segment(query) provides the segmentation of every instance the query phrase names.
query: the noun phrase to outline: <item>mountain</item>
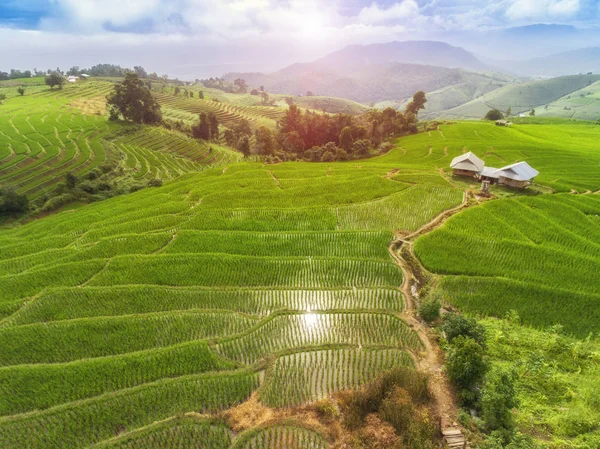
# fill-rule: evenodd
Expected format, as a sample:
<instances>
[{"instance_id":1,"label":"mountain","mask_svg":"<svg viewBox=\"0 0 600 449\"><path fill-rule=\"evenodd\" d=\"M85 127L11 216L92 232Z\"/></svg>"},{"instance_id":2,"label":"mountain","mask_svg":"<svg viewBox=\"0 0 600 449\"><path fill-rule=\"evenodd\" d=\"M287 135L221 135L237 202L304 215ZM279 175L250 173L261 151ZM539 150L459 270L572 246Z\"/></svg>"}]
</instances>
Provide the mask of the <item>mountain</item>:
<instances>
[{"instance_id":1,"label":"mountain","mask_svg":"<svg viewBox=\"0 0 600 449\"><path fill-rule=\"evenodd\" d=\"M600 111L600 106L596 101L598 94L598 87L595 83L600 82L600 75L573 75L517 84L510 84L485 94L471 101L456 107L442 111L426 110L421 116L429 118L438 117L452 119L481 119L489 109L496 108L504 112L510 107L513 114L526 113L535 108L538 115L550 115L564 117L595 118Z\"/></svg>"},{"instance_id":2,"label":"mountain","mask_svg":"<svg viewBox=\"0 0 600 449\"><path fill-rule=\"evenodd\" d=\"M536 58L514 64L513 70L518 73L527 74L533 76L558 76L592 72L596 73L600 73L600 47L592 47L563 52L544 57Z\"/></svg>"},{"instance_id":3,"label":"mountain","mask_svg":"<svg viewBox=\"0 0 600 449\"><path fill-rule=\"evenodd\" d=\"M394 62L438 66L452 68L459 68L471 70L486 70L490 68L471 53L460 47L455 47L442 42L432 41L409 41L401 42L395 41L390 43L363 45L353 45L332 53L315 62L344 67L353 67Z\"/></svg>"},{"instance_id":4,"label":"mountain","mask_svg":"<svg viewBox=\"0 0 600 449\"><path fill-rule=\"evenodd\" d=\"M309 63L296 63L272 74L256 73L228 73L223 77L230 81L243 77L251 87L264 86L269 92L302 95L309 91L319 95L341 97L364 103L369 103L389 100L402 101L418 90L432 91L453 85L472 81L472 77L482 77L489 83L490 75L481 75L466 71L465 69L476 69L483 70L488 67L464 49L439 42L419 41L351 46Z\"/></svg>"}]
</instances>

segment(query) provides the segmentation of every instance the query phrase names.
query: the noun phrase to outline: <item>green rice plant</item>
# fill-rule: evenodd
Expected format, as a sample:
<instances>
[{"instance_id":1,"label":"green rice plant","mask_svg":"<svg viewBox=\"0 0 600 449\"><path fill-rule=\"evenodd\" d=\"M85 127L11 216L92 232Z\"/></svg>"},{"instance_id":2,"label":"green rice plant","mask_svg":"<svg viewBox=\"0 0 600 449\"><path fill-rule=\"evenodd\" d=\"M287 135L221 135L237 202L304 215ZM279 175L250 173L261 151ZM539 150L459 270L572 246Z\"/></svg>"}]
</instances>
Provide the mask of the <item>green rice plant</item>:
<instances>
[{"instance_id":1,"label":"green rice plant","mask_svg":"<svg viewBox=\"0 0 600 449\"><path fill-rule=\"evenodd\" d=\"M394 348L419 349L422 345L418 337L404 321L393 315L385 313L361 313L351 312L329 313L315 313L310 311L302 314L283 314L264 321L246 334L219 341L216 346L217 351L224 356L243 363L252 364L270 354L292 349L314 346L348 344L370 346L383 346Z\"/></svg>"},{"instance_id":2,"label":"green rice plant","mask_svg":"<svg viewBox=\"0 0 600 449\"><path fill-rule=\"evenodd\" d=\"M235 313L227 312L189 311L185 312L168 312L143 315L128 315L117 317L84 318L76 320L42 323L0 328L0 346L4 349L0 355L0 366L35 363L62 363L87 358L100 357L169 346L189 341L237 334L250 328L256 323L255 319Z\"/></svg>"},{"instance_id":3,"label":"green rice plant","mask_svg":"<svg viewBox=\"0 0 600 449\"><path fill-rule=\"evenodd\" d=\"M238 436L234 441L230 449L282 449L289 448L318 449L328 449L328 444L324 437L316 431L306 428L290 422L289 424L278 424L252 429Z\"/></svg>"},{"instance_id":4,"label":"green rice plant","mask_svg":"<svg viewBox=\"0 0 600 449\"><path fill-rule=\"evenodd\" d=\"M325 290L317 289L295 289L201 288L188 288L138 285L139 286L69 288L51 289L40 294L35 300L29 301L17 312L4 322L4 326L7 326L102 316L114 316L172 311L183 311L192 309L231 310L256 315L268 315L279 310L314 311L364 308L363 309L401 312L404 307L404 299L399 289L381 288L353 288Z\"/></svg>"},{"instance_id":5,"label":"green rice plant","mask_svg":"<svg viewBox=\"0 0 600 449\"><path fill-rule=\"evenodd\" d=\"M373 380L383 372L397 366L414 366L411 357L404 351L397 349L374 349L365 347L357 349L341 348L300 352L278 357L269 371L265 381L265 385L261 395L261 401L272 407L283 407L296 406L322 399L335 392L360 386Z\"/></svg>"},{"instance_id":6,"label":"green rice plant","mask_svg":"<svg viewBox=\"0 0 600 449\"><path fill-rule=\"evenodd\" d=\"M120 436L108 442L104 442L91 446L95 449L178 449L182 448L191 449L229 449L231 442L231 431L224 423L211 419L205 419L185 416L169 419Z\"/></svg>"},{"instance_id":7,"label":"green rice plant","mask_svg":"<svg viewBox=\"0 0 600 449\"><path fill-rule=\"evenodd\" d=\"M194 341L173 346L112 356L86 359L68 363L21 365L0 368L0 415L8 415L44 409L67 402L79 400L155 381L160 379L213 371L230 370L236 367L234 363L223 360L209 349L206 342Z\"/></svg>"},{"instance_id":8,"label":"green rice plant","mask_svg":"<svg viewBox=\"0 0 600 449\"><path fill-rule=\"evenodd\" d=\"M391 260L387 262L357 259L270 257L256 257L221 254L192 254L188 255L170 254L160 254L149 256L119 256L112 258L106 268L91 280L88 285L93 286L135 284L150 284L174 286L252 286L259 287L266 286L304 288L371 287L391 287L400 285L402 278L401 272Z\"/></svg>"},{"instance_id":9,"label":"green rice plant","mask_svg":"<svg viewBox=\"0 0 600 449\"><path fill-rule=\"evenodd\" d=\"M259 374L252 371L237 371L228 373L195 375L159 381L81 401L60 405L46 410L0 418L0 447L11 449L29 448L34 449L83 448L114 437L120 434L178 414L194 411L201 413L213 413L230 407L247 399L259 383Z\"/></svg>"},{"instance_id":10,"label":"green rice plant","mask_svg":"<svg viewBox=\"0 0 600 449\"><path fill-rule=\"evenodd\" d=\"M600 202L590 195L573 198L569 195L553 195L552 201L539 197L499 200L465 212L448 220L445 226L419 239L415 245L415 250L425 267L432 271L447 275L442 282L442 293L450 301L469 311L501 316L509 310L517 310L526 322L539 326L562 324L570 332L583 336L594 330L597 319L594 305L600 297L598 283L592 281L600 271L600 229L590 215L600 214Z\"/></svg>"}]
</instances>

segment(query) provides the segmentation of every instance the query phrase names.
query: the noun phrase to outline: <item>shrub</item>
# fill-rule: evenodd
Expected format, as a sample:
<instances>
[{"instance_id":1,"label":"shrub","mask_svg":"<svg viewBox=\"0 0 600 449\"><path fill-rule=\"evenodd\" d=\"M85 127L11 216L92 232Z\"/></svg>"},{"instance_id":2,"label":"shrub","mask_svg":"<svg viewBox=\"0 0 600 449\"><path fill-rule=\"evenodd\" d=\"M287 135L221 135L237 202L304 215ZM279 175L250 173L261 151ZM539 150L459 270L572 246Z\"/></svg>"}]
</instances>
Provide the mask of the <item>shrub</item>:
<instances>
[{"instance_id":1,"label":"shrub","mask_svg":"<svg viewBox=\"0 0 600 449\"><path fill-rule=\"evenodd\" d=\"M516 373L499 368L497 368L488 373L482 395L482 416L488 429L492 430L503 429L512 429L514 426L513 418L511 410L518 405L515 388L515 383Z\"/></svg>"},{"instance_id":2,"label":"shrub","mask_svg":"<svg viewBox=\"0 0 600 449\"><path fill-rule=\"evenodd\" d=\"M9 215L14 214L20 214L28 211L29 207L29 200L25 195L21 195L16 192L13 188L9 187L0 187L0 214L5 214Z\"/></svg>"},{"instance_id":3,"label":"shrub","mask_svg":"<svg viewBox=\"0 0 600 449\"><path fill-rule=\"evenodd\" d=\"M424 299L421 303L418 310L419 314L423 320L429 323L433 322L440 317L441 302L440 298L438 294L432 294Z\"/></svg>"},{"instance_id":4,"label":"shrub","mask_svg":"<svg viewBox=\"0 0 600 449\"><path fill-rule=\"evenodd\" d=\"M488 111L483 119L487 120L494 121L503 119L504 115L503 114L500 110L496 109L491 109L493 110Z\"/></svg>"},{"instance_id":5,"label":"shrub","mask_svg":"<svg viewBox=\"0 0 600 449\"><path fill-rule=\"evenodd\" d=\"M455 338L461 336L472 338L474 340L483 347L485 348L485 343L486 339L485 334L485 327L477 323L475 319L463 315L453 314L447 314L444 318L444 323L441 329L445 332L448 342L452 343Z\"/></svg>"},{"instance_id":6,"label":"shrub","mask_svg":"<svg viewBox=\"0 0 600 449\"><path fill-rule=\"evenodd\" d=\"M453 339L452 345L447 354L446 367L449 378L459 387L468 391L472 390L477 384L479 384L485 375L487 369L487 365L484 359L484 350L482 346L472 338L459 335Z\"/></svg>"},{"instance_id":7,"label":"shrub","mask_svg":"<svg viewBox=\"0 0 600 449\"><path fill-rule=\"evenodd\" d=\"M316 403L315 406L317 413L322 420L326 422L332 422L335 418L339 417L339 411L335 405L332 401L328 399L324 399Z\"/></svg>"},{"instance_id":8,"label":"shrub","mask_svg":"<svg viewBox=\"0 0 600 449\"><path fill-rule=\"evenodd\" d=\"M158 178L154 178L154 179L149 180L147 184L149 188L150 187L160 187L164 184L163 183L162 179Z\"/></svg>"}]
</instances>

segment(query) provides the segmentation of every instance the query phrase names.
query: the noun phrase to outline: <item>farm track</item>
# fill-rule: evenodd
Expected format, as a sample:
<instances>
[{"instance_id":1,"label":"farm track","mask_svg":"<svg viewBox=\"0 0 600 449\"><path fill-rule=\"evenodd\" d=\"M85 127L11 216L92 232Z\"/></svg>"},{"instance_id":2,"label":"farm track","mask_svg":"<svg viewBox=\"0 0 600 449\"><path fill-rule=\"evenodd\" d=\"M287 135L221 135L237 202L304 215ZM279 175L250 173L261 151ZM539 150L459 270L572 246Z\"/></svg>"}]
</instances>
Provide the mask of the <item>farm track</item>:
<instances>
[{"instance_id":1,"label":"farm track","mask_svg":"<svg viewBox=\"0 0 600 449\"><path fill-rule=\"evenodd\" d=\"M405 320L417 334L424 346L424 351L415 358L417 368L430 376L431 382L431 387L440 421L442 431L444 435L448 433L460 439L464 432L457 427L458 408L453 390L446 376L442 370L444 363L444 356L442 351L436 343L436 339L432 332L417 316L417 304L421 273L425 272L413 251L413 242L420 237L440 227L451 217L471 206L470 197L466 193L461 205L443 212L416 231L406 236L398 236L390 245L389 252L403 272L403 282L401 289L406 302L406 308L402 315Z\"/></svg>"}]
</instances>

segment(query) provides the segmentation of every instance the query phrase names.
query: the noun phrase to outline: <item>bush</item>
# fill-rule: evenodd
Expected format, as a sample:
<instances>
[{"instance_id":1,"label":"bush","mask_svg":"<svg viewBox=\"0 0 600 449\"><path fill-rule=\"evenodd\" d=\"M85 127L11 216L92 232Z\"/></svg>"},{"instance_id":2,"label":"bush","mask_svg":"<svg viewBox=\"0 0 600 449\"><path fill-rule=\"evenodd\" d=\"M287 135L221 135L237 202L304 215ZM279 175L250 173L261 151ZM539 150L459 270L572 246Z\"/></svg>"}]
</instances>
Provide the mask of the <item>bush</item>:
<instances>
[{"instance_id":1,"label":"bush","mask_svg":"<svg viewBox=\"0 0 600 449\"><path fill-rule=\"evenodd\" d=\"M447 354L446 367L449 378L459 387L467 391L471 391L475 386L479 384L484 377L487 369L487 365L484 359L484 349L478 342L471 338L460 335L453 339L452 345Z\"/></svg>"},{"instance_id":2,"label":"bush","mask_svg":"<svg viewBox=\"0 0 600 449\"><path fill-rule=\"evenodd\" d=\"M433 294L424 299L421 303L418 310L419 314L424 321L430 323L436 320L440 317L441 301L439 295Z\"/></svg>"},{"instance_id":3,"label":"bush","mask_svg":"<svg viewBox=\"0 0 600 449\"><path fill-rule=\"evenodd\" d=\"M461 336L472 338L474 340L483 347L485 348L486 337L485 336L485 327L477 323L475 319L456 314L447 314L444 318L444 322L442 329L446 335L448 342L452 343L455 338Z\"/></svg>"},{"instance_id":4,"label":"bush","mask_svg":"<svg viewBox=\"0 0 600 449\"><path fill-rule=\"evenodd\" d=\"M484 119L487 120L494 121L503 119L504 117L503 113L499 110L497 109L493 109L489 111L485 115Z\"/></svg>"},{"instance_id":5,"label":"bush","mask_svg":"<svg viewBox=\"0 0 600 449\"><path fill-rule=\"evenodd\" d=\"M516 373L499 368L496 368L487 375L484 389L482 395L482 417L485 422L487 428L491 430L504 429L512 429L514 425L512 413L512 409L518 405L515 387L515 383Z\"/></svg>"},{"instance_id":6,"label":"bush","mask_svg":"<svg viewBox=\"0 0 600 449\"><path fill-rule=\"evenodd\" d=\"M72 202L76 199L74 195L70 193L65 193L54 197L47 200L40 210L42 212L49 212L57 209L67 204Z\"/></svg>"},{"instance_id":7,"label":"bush","mask_svg":"<svg viewBox=\"0 0 600 449\"><path fill-rule=\"evenodd\" d=\"M339 411L335 405L330 399L325 399L320 401L315 404L315 408L320 418L325 422L332 422L335 418L339 417Z\"/></svg>"},{"instance_id":8,"label":"bush","mask_svg":"<svg viewBox=\"0 0 600 449\"><path fill-rule=\"evenodd\" d=\"M149 180L147 184L149 188L150 187L160 187L164 184L163 183L162 179L156 178Z\"/></svg>"},{"instance_id":9,"label":"bush","mask_svg":"<svg viewBox=\"0 0 600 449\"><path fill-rule=\"evenodd\" d=\"M28 198L24 195L19 194L11 187L0 187L0 214L10 215L17 214L26 213L29 209L29 202Z\"/></svg>"}]
</instances>

